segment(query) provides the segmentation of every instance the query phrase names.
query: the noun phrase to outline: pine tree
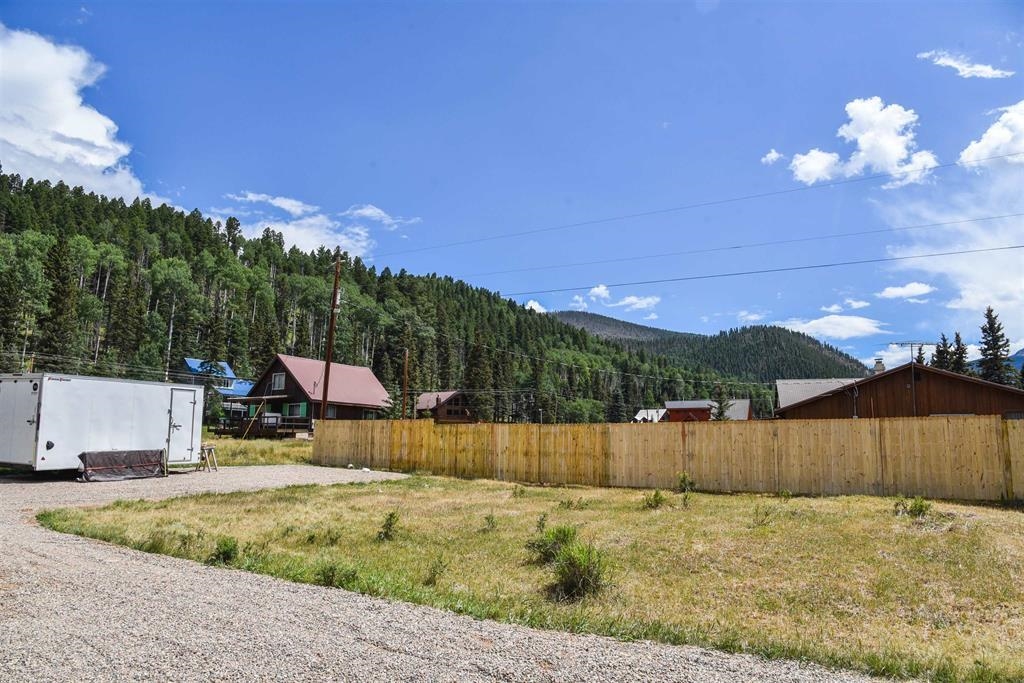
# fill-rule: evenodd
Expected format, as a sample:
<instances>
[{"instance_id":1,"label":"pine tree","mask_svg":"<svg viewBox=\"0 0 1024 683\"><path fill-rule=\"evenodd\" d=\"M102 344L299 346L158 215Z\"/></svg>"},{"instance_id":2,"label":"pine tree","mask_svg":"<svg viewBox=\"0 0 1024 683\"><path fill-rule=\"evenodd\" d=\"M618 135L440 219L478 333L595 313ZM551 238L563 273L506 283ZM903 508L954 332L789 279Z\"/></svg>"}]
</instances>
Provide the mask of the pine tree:
<instances>
[{"instance_id":1,"label":"pine tree","mask_svg":"<svg viewBox=\"0 0 1024 683\"><path fill-rule=\"evenodd\" d=\"M40 370L71 371L78 365L77 357L79 352L78 335L77 299L78 289L71 254L67 240L61 238L48 250L44 269L45 275L50 284L47 311L40 321L39 338L36 349L41 358L37 365Z\"/></svg>"},{"instance_id":2,"label":"pine tree","mask_svg":"<svg viewBox=\"0 0 1024 683\"><path fill-rule=\"evenodd\" d=\"M712 393L711 420L716 421L725 421L729 420L728 412L734 402L729 398L725 388L721 383L716 383Z\"/></svg>"},{"instance_id":3,"label":"pine tree","mask_svg":"<svg viewBox=\"0 0 1024 683\"><path fill-rule=\"evenodd\" d=\"M611 423L624 423L628 418L624 395L620 388L616 388L612 394L611 401L608 407L607 416L607 421Z\"/></svg>"},{"instance_id":4,"label":"pine tree","mask_svg":"<svg viewBox=\"0 0 1024 683\"><path fill-rule=\"evenodd\" d=\"M946 335L943 332L932 356L930 366L942 370L950 370L952 359L952 348Z\"/></svg>"},{"instance_id":5,"label":"pine tree","mask_svg":"<svg viewBox=\"0 0 1024 683\"><path fill-rule=\"evenodd\" d=\"M918 346L918 349L914 359L914 362L923 366L926 362L926 358L923 349L923 344Z\"/></svg>"},{"instance_id":6,"label":"pine tree","mask_svg":"<svg viewBox=\"0 0 1024 683\"><path fill-rule=\"evenodd\" d=\"M985 311L985 322L981 329L981 358L979 364L979 374L981 379L1002 384L1012 384L1011 367L1008 361L1009 355L1009 342L1003 331L1003 327L993 309L990 305Z\"/></svg>"},{"instance_id":7,"label":"pine tree","mask_svg":"<svg viewBox=\"0 0 1024 683\"><path fill-rule=\"evenodd\" d=\"M489 350L484 344L481 331L477 331L470 354L466 373L465 390L474 416L478 421L491 422L494 418L494 392L492 365Z\"/></svg>"},{"instance_id":8,"label":"pine tree","mask_svg":"<svg viewBox=\"0 0 1024 683\"><path fill-rule=\"evenodd\" d=\"M949 369L954 372L962 374L968 374L967 355L967 348L963 341L959 332L957 331L954 336L954 341L950 361L950 365Z\"/></svg>"}]
</instances>

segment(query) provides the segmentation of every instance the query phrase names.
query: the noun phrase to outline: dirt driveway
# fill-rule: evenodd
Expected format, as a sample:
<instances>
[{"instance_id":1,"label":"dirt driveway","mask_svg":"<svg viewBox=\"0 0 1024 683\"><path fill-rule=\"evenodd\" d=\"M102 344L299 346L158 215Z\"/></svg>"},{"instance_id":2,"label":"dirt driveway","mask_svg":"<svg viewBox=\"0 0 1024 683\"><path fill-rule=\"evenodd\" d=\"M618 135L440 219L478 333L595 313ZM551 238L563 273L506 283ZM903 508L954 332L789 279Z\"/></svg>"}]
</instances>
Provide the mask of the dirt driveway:
<instances>
[{"instance_id":1,"label":"dirt driveway","mask_svg":"<svg viewBox=\"0 0 1024 683\"><path fill-rule=\"evenodd\" d=\"M49 531L36 525L33 513L45 507L100 504L120 498L160 498L206 491L229 491L301 484L327 484L382 479L401 475L301 466L223 468L220 472L176 474L164 479L85 484L0 475L0 681L229 680L245 681L344 680L389 681L602 681L865 681L865 677L789 662L779 662L688 647L619 642L609 638L550 632L468 618L430 608L370 598L340 590L297 584L235 570L215 568Z\"/></svg>"}]
</instances>

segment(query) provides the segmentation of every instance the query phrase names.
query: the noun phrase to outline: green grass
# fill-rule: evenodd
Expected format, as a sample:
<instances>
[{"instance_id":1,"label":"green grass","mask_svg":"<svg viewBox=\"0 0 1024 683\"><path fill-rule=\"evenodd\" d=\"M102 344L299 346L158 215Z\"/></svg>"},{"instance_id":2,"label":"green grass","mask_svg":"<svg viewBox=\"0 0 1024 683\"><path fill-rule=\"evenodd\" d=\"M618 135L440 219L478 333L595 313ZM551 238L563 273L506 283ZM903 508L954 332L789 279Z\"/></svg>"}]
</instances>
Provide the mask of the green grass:
<instances>
[{"instance_id":1,"label":"green grass","mask_svg":"<svg viewBox=\"0 0 1024 683\"><path fill-rule=\"evenodd\" d=\"M216 448L216 455L219 466L302 464L310 464L312 457L312 441L301 439L248 439L244 440L227 437L206 436L203 443L212 443Z\"/></svg>"},{"instance_id":2,"label":"green grass","mask_svg":"<svg viewBox=\"0 0 1024 683\"><path fill-rule=\"evenodd\" d=\"M938 502L921 518L893 514L894 500L866 497L780 499L774 496L690 494L688 507L672 503L643 510L636 490L523 487L494 482L415 477L401 481L327 487L305 486L255 492L199 495L159 502L121 501L98 509L45 511L38 518L46 526L154 552L227 565L289 579L430 605L477 617L546 628L682 644L695 644L780 658L801 659L898 678L920 677L940 681L1024 681L1024 514L1010 510ZM566 524L576 529L576 567L601 564L600 590L576 599L557 599L555 563L544 564L526 544L542 537L538 522L544 514L545 532ZM389 512L398 514L389 541L376 539ZM494 525L483 534L481 521L493 513ZM580 548L599 549L597 557Z\"/></svg>"}]
</instances>

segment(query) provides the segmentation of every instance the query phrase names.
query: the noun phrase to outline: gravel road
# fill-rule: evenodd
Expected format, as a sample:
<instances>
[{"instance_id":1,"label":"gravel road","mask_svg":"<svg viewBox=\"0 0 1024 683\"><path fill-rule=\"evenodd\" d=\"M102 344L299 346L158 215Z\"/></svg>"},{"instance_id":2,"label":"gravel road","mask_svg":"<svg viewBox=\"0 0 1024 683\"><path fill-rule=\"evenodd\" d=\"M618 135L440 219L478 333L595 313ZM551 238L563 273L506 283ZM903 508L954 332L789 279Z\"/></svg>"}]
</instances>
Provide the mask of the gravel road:
<instances>
[{"instance_id":1,"label":"gravel road","mask_svg":"<svg viewBox=\"0 0 1024 683\"><path fill-rule=\"evenodd\" d=\"M34 522L34 512L45 507L100 504L120 498L161 498L204 491L230 491L310 483L325 484L382 479L400 475L303 466L227 467L216 473L173 474L169 478L102 483L38 480L20 476L0 476L0 681L225 680L250 681L336 680L371 681L868 681L866 677L792 662L772 661L697 648L621 642L609 638L550 632L472 619L433 609L366 597L341 590L296 584L235 570L216 568L44 530Z\"/></svg>"}]
</instances>

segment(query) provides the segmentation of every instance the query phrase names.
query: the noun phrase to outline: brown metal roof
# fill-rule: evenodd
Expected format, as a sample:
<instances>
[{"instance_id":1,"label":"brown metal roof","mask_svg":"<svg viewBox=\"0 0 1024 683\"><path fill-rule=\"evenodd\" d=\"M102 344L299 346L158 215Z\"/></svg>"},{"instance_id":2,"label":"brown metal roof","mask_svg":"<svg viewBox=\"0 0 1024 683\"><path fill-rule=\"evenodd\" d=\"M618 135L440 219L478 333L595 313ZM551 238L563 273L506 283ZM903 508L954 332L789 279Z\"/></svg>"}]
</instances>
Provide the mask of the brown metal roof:
<instances>
[{"instance_id":1,"label":"brown metal roof","mask_svg":"<svg viewBox=\"0 0 1024 683\"><path fill-rule=\"evenodd\" d=\"M454 391L432 392L427 392L418 396L416 403L416 411L431 410L438 406L442 405L447 402L453 397L460 392L456 390Z\"/></svg>"},{"instance_id":2,"label":"brown metal roof","mask_svg":"<svg viewBox=\"0 0 1024 683\"><path fill-rule=\"evenodd\" d=\"M331 363L331 369L328 402L334 404L342 404L383 409L391 405L388 393L370 369L366 367ZM322 397L325 361L278 354L277 357L288 372L312 401L320 401Z\"/></svg>"}]
</instances>

